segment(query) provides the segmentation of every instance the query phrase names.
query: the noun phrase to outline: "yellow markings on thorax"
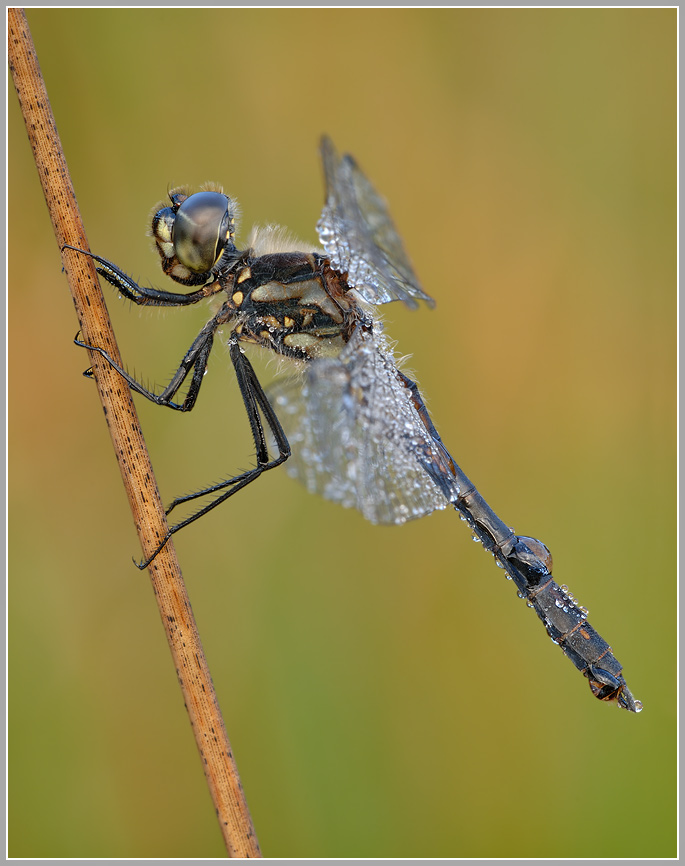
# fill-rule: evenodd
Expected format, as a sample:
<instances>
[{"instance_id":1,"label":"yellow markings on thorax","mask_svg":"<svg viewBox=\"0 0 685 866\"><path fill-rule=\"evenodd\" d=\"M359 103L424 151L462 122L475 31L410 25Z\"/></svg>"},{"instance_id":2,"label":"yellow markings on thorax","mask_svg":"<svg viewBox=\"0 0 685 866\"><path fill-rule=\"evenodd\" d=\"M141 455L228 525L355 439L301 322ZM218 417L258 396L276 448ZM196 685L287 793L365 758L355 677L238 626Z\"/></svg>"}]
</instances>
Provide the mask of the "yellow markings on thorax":
<instances>
[{"instance_id":1,"label":"yellow markings on thorax","mask_svg":"<svg viewBox=\"0 0 685 866\"><path fill-rule=\"evenodd\" d=\"M319 342L319 338L309 334L299 333L285 336L283 341L285 345L294 348L299 348L305 350Z\"/></svg>"},{"instance_id":2,"label":"yellow markings on thorax","mask_svg":"<svg viewBox=\"0 0 685 866\"><path fill-rule=\"evenodd\" d=\"M256 303L269 303L295 301L316 307L338 324L342 323L343 317L341 310L324 289L319 279L313 279L304 281L285 284L274 281L266 283L254 289L251 294L252 301Z\"/></svg>"},{"instance_id":3,"label":"yellow markings on thorax","mask_svg":"<svg viewBox=\"0 0 685 866\"><path fill-rule=\"evenodd\" d=\"M311 358L332 357L337 357L342 349L344 344L342 337L339 333L333 335L298 333L286 335L283 339L283 344L289 348L298 350L306 354Z\"/></svg>"},{"instance_id":4,"label":"yellow markings on thorax","mask_svg":"<svg viewBox=\"0 0 685 866\"><path fill-rule=\"evenodd\" d=\"M234 303L236 307L240 307L244 299L244 293L239 291L233 294L231 299L233 303Z\"/></svg>"},{"instance_id":5,"label":"yellow markings on thorax","mask_svg":"<svg viewBox=\"0 0 685 866\"><path fill-rule=\"evenodd\" d=\"M250 267L245 267L240 273L237 278L236 282L239 284L243 282L248 279L250 279L252 275Z\"/></svg>"}]
</instances>

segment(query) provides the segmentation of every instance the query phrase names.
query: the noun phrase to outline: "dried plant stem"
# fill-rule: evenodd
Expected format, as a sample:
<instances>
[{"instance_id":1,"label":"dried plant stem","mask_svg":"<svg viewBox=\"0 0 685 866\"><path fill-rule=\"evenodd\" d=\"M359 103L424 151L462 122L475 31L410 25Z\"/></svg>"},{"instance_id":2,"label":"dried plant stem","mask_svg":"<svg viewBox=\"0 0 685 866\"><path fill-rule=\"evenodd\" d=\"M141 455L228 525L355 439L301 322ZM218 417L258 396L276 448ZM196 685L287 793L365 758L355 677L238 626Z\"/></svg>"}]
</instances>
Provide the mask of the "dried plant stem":
<instances>
[{"instance_id":1,"label":"dried plant stem","mask_svg":"<svg viewBox=\"0 0 685 866\"><path fill-rule=\"evenodd\" d=\"M229 856L256 857L261 855L250 816L173 545L168 543L148 569L201 759ZM88 250L87 241L24 10L12 7L8 11L8 49L9 63L59 248L67 244ZM145 558L152 554L167 531L164 511L130 392L116 372L96 354L91 352L95 379ZM84 341L102 347L115 359L120 359L93 262L66 249L62 256Z\"/></svg>"}]
</instances>

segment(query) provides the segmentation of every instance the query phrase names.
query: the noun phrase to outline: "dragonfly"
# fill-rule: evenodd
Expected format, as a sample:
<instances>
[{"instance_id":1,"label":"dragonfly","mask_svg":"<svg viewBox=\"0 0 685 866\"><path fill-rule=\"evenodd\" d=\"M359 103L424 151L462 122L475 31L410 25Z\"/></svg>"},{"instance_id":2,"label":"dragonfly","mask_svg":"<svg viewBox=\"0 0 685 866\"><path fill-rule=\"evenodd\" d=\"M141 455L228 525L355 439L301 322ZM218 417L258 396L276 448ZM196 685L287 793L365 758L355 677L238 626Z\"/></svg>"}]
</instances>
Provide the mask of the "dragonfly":
<instances>
[{"instance_id":1,"label":"dragonfly","mask_svg":"<svg viewBox=\"0 0 685 866\"><path fill-rule=\"evenodd\" d=\"M643 704L632 696L610 646L588 622L586 609L552 577L552 557L547 547L536 538L516 534L491 508L442 443L416 383L403 373L375 308L399 300L412 309L435 302L420 286L385 202L350 155L339 156L331 140L324 136L320 145L327 197L316 229L322 248L305 251L276 226L253 230L246 249L236 248L236 202L215 184L194 192L184 188L169 191L169 204L161 203L152 219L151 229L164 273L188 291L175 292L139 285L115 264L93 253L77 250L95 260L98 273L126 299L140 306L185 306L218 296L220 305L192 343L168 385L159 394L143 386L102 349L76 338L76 344L99 353L137 393L158 405L185 412L195 407L217 330L229 326L228 349L254 442L257 465L237 475L172 501L166 512L199 500L199 510L172 526L152 556L137 565L146 568L173 534L209 512L268 471L286 463L290 473L311 491L343 506L356 508L373 524L400 524L440 509L453 508L518 589L518 595L535 611L552 640L587 679L594 697L638 713ZM296 375L278 379L265 391L244 349L253 344L295 363Z\"/></svg>"}]
</instances>

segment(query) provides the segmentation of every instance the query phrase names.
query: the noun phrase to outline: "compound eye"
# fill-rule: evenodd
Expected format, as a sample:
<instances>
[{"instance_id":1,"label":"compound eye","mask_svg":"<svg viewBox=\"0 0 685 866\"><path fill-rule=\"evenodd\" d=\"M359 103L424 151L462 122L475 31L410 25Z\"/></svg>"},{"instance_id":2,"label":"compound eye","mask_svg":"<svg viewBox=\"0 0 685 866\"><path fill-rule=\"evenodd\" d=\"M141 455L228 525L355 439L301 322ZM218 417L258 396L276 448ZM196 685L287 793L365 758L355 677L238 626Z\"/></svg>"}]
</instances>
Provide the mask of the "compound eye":
<instances>
[{"instance_id":1,"label":"compound eye","mask_svg":"<svg viewBox=\"0 0 685 866\"><path fill-rule=\"evenodd\" d=\"M209 272L220 258L230 236L231 218L228 196L217 192L206 191L193 194L184 200L176 213L172 228L172 240L178 260L190 270L197 273Z\"/></svg>"}]
</instances>

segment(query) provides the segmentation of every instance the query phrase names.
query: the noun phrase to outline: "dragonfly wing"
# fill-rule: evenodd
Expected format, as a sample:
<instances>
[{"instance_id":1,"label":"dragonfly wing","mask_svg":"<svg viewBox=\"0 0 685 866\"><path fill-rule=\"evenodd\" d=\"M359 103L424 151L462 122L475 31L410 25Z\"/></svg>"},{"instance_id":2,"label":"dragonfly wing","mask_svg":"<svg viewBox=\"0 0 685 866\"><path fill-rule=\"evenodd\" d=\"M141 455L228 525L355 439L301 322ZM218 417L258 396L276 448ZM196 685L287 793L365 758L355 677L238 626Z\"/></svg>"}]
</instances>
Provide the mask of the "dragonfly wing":
<instances>
[{"instance_id":1,"label":"dragonfly wing","mask_svg":"<svg viewBox=\"0 0 685 866\"><path fill-rule=\"evenodd\" d=\"M278 380L269 390L269 396L291 444L292 456L286 465L290 474L306 486L308 490L347 507L355 507L372 523L398 524L446 507L450 502L423 467L422 462L440 461L435 442L419 418L408 391L399 378L391 353L378 346L375 338L360 338L353 347L350 343L336 359L324 358L307 363L301 379Z\"/></svg>"},{"instance_id":2,"label":"dragonfly wing","mask_svg":"<svg viewBox=\"0 0 685 866\"><path fill-rule=\"evenodd\" d=\"M432 306L435 302L421 289L385 203L350 155L339 157L330 139L325 136L320 144L326 185L326 202L317 226L319 237L334 269L347 274L347 281L367 303L380 304L402 299L409 307L417 307L417 299L422 299Z\"/></svg>"}]
</instances>

